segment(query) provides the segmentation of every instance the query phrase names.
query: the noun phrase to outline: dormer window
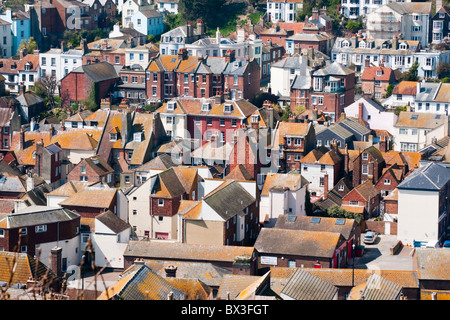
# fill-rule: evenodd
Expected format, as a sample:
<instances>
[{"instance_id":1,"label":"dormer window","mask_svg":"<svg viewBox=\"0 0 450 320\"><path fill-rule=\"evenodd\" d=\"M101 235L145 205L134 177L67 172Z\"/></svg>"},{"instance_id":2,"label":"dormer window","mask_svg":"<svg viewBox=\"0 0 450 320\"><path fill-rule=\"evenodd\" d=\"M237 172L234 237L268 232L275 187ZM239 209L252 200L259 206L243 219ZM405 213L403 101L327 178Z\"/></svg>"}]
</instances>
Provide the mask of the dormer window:
<instances>
[{"instance_id":1,"label":"dormer window","mask_svg":"<svg viewBox=\"0 0 450 320\"><path fill-rule=\"evenodd\" d=\"M175 108L175 102L169 102L167 105L167 110L169 111L173 111Z\"/></svg>"},{"instance_id":2,"label":"dormer window","mask_svg":"<svg viewBox=\"0 0 450 320\"><path fill-rule=\"evenodd\" d=\"M259 121L259 115L252 115L251 120L252 123L258 123Z\"/></svg>"},{"instance_id":3,"label":"dormer window","mask_svg":"<svg viewBox=\"0 0 450 320\"><path fill-rule=\"evenodd\" d=\"M208 103L203 103L201 109L201 111L209 111L210 109L210 104Z\"/></svg>"},{"instance_id":4,"label":"dormer window","mask_svg":"<svg viewBox=\"0 0 450 320\"><path fill-rule=\"evenodd\" d=\"M142 132L137 132L133 134L133 140L137 142L141 142L142 140Z\"/></svg>"},{"instance_id":5,"label":"dormer window","mask_svg":"<svg viewBox=\"0 0 450 320\"><path fill-rule=\"evenodd\" d=\"M382 75L382 71L381 70L377 70L376 73L377 76L381 76Z\"/></svg>"},{"instance_id":6,"label":"dormer window","mask_svg":"<svg viewBox=\"0 0 450 320\"><path fill-rule=\"evenodd\" d=\"M117 141L117 133L110 133L110 141Z\"/></svg>"},{"instance_id":7,"label":"dormer window","mask_svg":"<svg viewBox=\"0 0 450 320\"><path fill-rule=\"evenodd\" d=\"M31 67L30 63L27 63L24 65L25 71L30 71Z\"/></svg>"},{"instance_id":8,"label":"dormer window","mask_svg":"<svg viewBox=\"0 0 450 320\"><path fill-rule=\"evenodd\" d=\"M230 104L226 104L225 103L223 112L226 113L230 113L232 110L232 105Z\"/></svg>"},{"instance_id":9,"label":"dormer window","mask_svg":"<svg viewBox=\"0 0 450 320\"><path fill-rule=\"evenodd\" d=\"M401 43L399 46L399 49L402 50L406 50L407 49L407 45L405 43Z\"/></svg>"},{"instance_id":10,"label":"dormer window","mask_svg":"<svg viewBox=\"0 0 450 320\"><path fill-rule=\"evenodd\" d=\"M360 41L362 42L359 42L359 48L366 48L366 43L364 41Z\"/></svg>"},{"instance_id":11,"label":"dormer window","mask_svg":"<svg viewBox=\"0 0 450 320\"><path fill-rule=\"evenodd\" d=\"M349 47L349 42L347 40L343 40L345 41L342 41L342 47Z\"/></svg>"}]
</instances>

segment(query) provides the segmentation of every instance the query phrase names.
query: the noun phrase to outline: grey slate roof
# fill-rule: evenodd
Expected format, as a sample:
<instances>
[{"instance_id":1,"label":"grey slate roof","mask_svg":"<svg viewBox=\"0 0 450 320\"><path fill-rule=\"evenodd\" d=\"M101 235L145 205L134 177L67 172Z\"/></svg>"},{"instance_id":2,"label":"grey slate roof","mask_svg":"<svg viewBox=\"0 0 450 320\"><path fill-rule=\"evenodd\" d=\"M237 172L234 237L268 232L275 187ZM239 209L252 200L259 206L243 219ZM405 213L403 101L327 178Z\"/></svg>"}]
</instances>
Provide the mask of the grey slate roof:
<instances>
[{"instance_id":1,"label":"grey slate roof","mask_svg":"<svg viewBox=\"0 0 450 320\"><path fill-rule=\"evenodd\" d=\"M313 76L317 76L336 75L346 75L354 73L354 71L337 62L334 62L325 67L320 69L313 73Z\"/></svg>"},{"instance_id":2,"label":"grey slate roof","mask_svg":"<svg viewBox=\"0 0 450 320\"><path fill-rule=\"evenodd\" d=\"M73 70L72 72L81 73L85 73L88 77L92 79L93 82L99 82L112 79L119 78L118 74L114 66L106 62L100 62L95 64L85 65L81 66Z\"/></svg>"},{"instance_id":3,"label":"grey slate roof","mask_svg":"<svg viewBox=\"0 0 450 320\"><path fill-rule=\"evenodd\" d=\"M243 75L247 67L249 62L245 59L240 59L238 58L228 64L226 67L223 72L224 75Z\"/></svg>"},{"instance_id":4,"label":"grey slate roof","mask_svg":"<svg viewBox=\"0 0 450 320\"><path fill-rule=\"evenodd\" d=\"M371 130L365 127L356 121L352 119L348 118L344 119L337 123L337 124L344 127L344 128L352 130L362 135L370 134Z\"/></svg>"},{"instance_id":5,"label":"grey slate roof","mask_svg":"<svg viewBox=\"0 0 450 320\"><path fill-rule=\"evenodd\" d=\"M335 124L331 126L327 129L334 133L338 136L344 139L347 139L353 136L353 133L348 130L344 127L337 124Z\"/></svg>"},{"instance_id":6,"label":"grey slate roof","mask_svg":"<svg viewBox=\"0 0 450 320\"><path fill-rule=\"evenodd\" d=\"M301 300L332 300L337 298L338 288L323 280L318 278L303 270L299 268L295 272L290 278L287 283L283 290L281 291L280 296L286 299Z\"/></svg>"},{"instance_id":7,"label":"grey slate roof","mask_svg":"<svg viewBox=\"0 0 450 320\"><path fill-rule=\"evenodd\" d=\"M310 89L311 85L311 77L307 75L301 76L296 75L291 86L291 89Z\"/></svg>"},{"instance_id":8,"label":"grey slate roof","mask_svg":"<svg viewBox=\"0 0 450 320\"><path fill-rule=\"evenodd\" d=\"M450 179L450 168L445 167L435 162L431 162L418 168L413 171L398 185L398 189L424 190L431 191L437 191L441 190Z\"/></svg>"},{"instance_id":9,"label":"grey slate roof","mask_svg":"<svg viewBox=\"0 0 450 320\"><path fill-rule=\"evenodd\" d=\"M79 216L78 214L72 211L66 209L35 206L33 206L12 215L8 216L9 224L10 228L13 228L30 226L46 224L73 220Z\"/></svg>"},{"instance_id":10,"label":"grey slate roof","mask_svg":"<svg viewBox=\"0 0 450 320\"><path fill-rule=\"evenodd\" d=\"M95 217L97 219L105 225L115 233L117 234L129 228L131 228L131 225L127 223L114 214L110 211L109 210Z\"/></svg>"},{"instance_id":11,"label":"grey slate roof","mask_svg":"<svg viewBox=\"0 0 450 320\"><path fill-rule=\"evenodd\" d=\"M237 214L244 214L243 210L257 200L245 190L239 183L235 181L227 182L227 185L215 191L213 191L204 197L204 201L214 210L225 220L229 219Z\"/></svg>"},{"instance_id":12,"label":"grey slate roof","mask_svg":"<svg viewBox=\"0 0 450 320\"><path fill-rule=\"evenodd\" d=\"M420 89L416 94L415 100L419 102L420 101L434 101L436 95L439 90L441 83L429 83L425 82L420 84Z\"/></svg>"}]
</instances>

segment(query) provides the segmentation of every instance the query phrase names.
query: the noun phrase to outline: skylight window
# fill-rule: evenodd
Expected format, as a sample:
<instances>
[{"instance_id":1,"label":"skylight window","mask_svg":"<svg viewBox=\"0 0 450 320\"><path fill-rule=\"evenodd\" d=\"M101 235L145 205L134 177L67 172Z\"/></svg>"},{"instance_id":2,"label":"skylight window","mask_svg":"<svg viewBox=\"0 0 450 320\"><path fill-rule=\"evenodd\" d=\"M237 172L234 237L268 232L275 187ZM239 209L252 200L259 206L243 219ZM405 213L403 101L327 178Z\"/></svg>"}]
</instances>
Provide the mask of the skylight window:
<instances>
[{"instance_id":1,"label":"skylight window","mask_svg":"<svg viewBox=\"0 0 450 320\"><path fill-rule=\"evenodd\" d=\"M418 119L418 115L415 114L411 116L411 120L417 120Z\"/></svg>"},{"instance_id":2,"label":"skylight window","mask_svg":"<svg viewBox=\"0 0 450 320\"><path fill-rule=\"evenodd\" d=\"M345 223L345 219L338 219L335 221L335 225L344 225Z\"/></svg>"},{"instance_id":3,"label":"skylight window","mask_svg":"<svg viewBox=\"0 0 450 320\"><path fill-rule=\"evenodd\" d=\"M288 216L286 219L287 222L295 222L296 220L296 216Z\"/></svg>"},{"instance_id":4,"label":"skylight window","mask_svg":"<svg viewBox=\"0 0 450 320\"><path fill-rule=\"evenodd\" d=\"M321 219L322 218L315 217L313 218L311 218L310 222L313 223L320 223Z\"/></svg>"}]
</instances>

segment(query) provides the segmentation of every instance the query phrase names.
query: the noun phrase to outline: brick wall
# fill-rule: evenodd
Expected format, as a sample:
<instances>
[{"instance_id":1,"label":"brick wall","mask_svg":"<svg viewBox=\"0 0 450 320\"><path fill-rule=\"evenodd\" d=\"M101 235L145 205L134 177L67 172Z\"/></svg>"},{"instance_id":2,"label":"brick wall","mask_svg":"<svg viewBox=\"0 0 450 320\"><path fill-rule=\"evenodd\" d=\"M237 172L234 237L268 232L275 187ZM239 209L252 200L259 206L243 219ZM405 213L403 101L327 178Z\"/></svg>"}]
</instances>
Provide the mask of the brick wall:
<instances>
[{"instance_id":1,"label":"brick wall","mask_svg":"<svg viewBox=\"0 0 450 320\"><path fill-rule=\"evenodd\" d=\"M369 230L372 230L381 234L385 234L385 223L390 223L390 234L393 235L397 235L397 232L398 224L394 222L376 221L370 220L366 220L365 223L365 228Z\"/></svg>"}]
</instances>

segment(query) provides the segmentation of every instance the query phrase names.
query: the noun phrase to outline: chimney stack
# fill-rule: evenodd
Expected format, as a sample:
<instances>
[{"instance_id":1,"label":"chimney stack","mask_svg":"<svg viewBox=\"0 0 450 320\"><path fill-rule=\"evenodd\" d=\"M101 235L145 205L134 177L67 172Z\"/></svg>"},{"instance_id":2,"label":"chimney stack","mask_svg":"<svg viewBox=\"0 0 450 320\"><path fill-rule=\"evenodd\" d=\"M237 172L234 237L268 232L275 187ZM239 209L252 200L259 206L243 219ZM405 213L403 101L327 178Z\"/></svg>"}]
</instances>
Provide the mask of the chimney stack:
<instances>
[{"instance_id":1,"label":"chimney stack","mask_svg":"<svg viewBox=\"0 0 450 320\"><path fill-rule=\"evenodd\" d=\"M344 164L344 170L347 175L349 172L349 158L348 147L346 143L345 147Z\"/></svg>"},{"instance_id":2,"label":"chimney stack","mask_svg":"<svg viewBox=\"0 0 450 320\"><path fill-rule=\"evenodd\" d=\"M20 131L20 150L24 150L25 148L25 132L23 128L21 128Z\"/></svg>"},{"instance_id":3,"label":"chimney stack","mask_svg":"<svg viewBox=\"0 0 450 320\"><path fill-rule=\"evenodd\" d=\"M227 63L233 62L235 59L235 51L231 49L230 49L226 51L225 55L225 59Z\"/></svg>"},{"instance_id":4,"label":"chimney stack","mask_svg":"<svg viewBox=\"0 0 450 320\"><path fill-rule=\"evenodd\" d=\"M57 277L61 277L62 275L62 248L58 247L53 247L55 248L51 249L51 268Z\"/></svg>"},{"instance_id":5,"label":"chimney stack","mask_svg":"<svg viewBox=\"0 0 450 320\"><path fill-rule=\"evenodd\" d=\"M359 110L358 114L358 118L361 120L363 120L363 107L364 107L363 103L359 103L359 107L358 111Z\"/></svg>"},{"instance_id":6,"label":"chimney stack","mask_svg":"<svg viewBox=\"0 0 450 320\"><path fill-rule=\"evenodd\" d=\"M197 33L199 36L203 36L205 32L205 29L204 24L202 20L198 20L197 23Z\"/></svg>"},{"instance_id":7,"label":"chimney stack","mask_svg":"<svg viewBox=\"0 0 450 320\"><path fill-rule=\"evenodd\" d=\"M179 48L178 54L178 58L179 60L183 60L187 59L188 55L188 52L186 48L181 48L180 50Z\"/></svg>"},{"instance_id":8,"label":"chimney stack","mask_svg":"<svg viewBox=\"0 0 450 320\"><path fill-rule=\"evenodd\" d=\"M176 277L177 267L173 265L168 265L170 266L165 267L166 277L174 277L174 278Z\"/></svg>"}]
</instances>

